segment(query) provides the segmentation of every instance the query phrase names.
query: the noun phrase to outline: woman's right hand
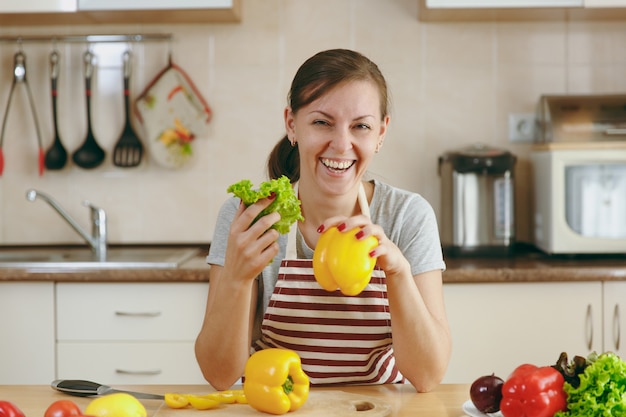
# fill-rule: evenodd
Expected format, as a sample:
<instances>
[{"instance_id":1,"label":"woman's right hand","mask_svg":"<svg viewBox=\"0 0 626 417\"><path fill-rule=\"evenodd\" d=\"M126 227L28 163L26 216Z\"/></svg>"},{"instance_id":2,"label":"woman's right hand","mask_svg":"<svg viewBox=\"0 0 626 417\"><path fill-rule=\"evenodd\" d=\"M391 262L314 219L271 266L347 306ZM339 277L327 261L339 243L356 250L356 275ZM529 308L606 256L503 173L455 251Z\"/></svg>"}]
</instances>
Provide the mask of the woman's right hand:
<instances>
[{"instance_id":1,"label":"woman's right hand","mask_svg":"<svg viewBox=\"0 0 626 417\"><path fill-rule=\"evenodd\" d=\"M241 202L231 225L227 246L224 269L228 270L228 276L248 281L256 278L278 253L279 247L277 240L280 234L274 229L269 228L280 219L280 215L275 211L262 217L252 224L255 218L267 207L271 204L276 196L272 195L247 207Z\"/></svg>"}]
</instances>

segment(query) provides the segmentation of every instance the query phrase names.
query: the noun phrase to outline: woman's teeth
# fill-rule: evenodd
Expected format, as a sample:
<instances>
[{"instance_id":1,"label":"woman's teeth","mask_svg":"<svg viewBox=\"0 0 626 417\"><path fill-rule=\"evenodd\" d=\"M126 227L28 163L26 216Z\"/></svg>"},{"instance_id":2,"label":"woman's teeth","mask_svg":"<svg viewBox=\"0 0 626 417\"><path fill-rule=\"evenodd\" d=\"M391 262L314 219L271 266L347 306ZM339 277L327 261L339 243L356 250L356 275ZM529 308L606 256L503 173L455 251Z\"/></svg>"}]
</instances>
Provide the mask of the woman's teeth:
<instances>
[{"instance_id":1,"label":"woman's teeth","mask_svg":"<svg viewBox=\"0 0 626 417\"><path fill-rule=\"evenodd\" d=\"M324 165L332 170L339 171L345 170L349 168L353 165L354 161L338 161L327 159L322 159L321 161Z\"/></svg>"}]
</instances>

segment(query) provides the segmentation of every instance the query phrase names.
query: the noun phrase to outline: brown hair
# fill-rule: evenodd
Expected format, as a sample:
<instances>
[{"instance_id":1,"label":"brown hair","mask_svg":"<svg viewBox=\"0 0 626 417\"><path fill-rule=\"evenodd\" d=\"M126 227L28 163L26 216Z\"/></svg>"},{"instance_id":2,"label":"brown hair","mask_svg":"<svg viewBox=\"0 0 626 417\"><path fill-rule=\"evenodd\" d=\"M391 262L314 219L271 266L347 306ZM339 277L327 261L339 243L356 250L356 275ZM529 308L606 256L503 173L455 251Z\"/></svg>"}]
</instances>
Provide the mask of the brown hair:
<instances>
[{"instance_id":1,"label":"brown hair","mask_svg":"<svg viewBox=\"0 0 626 417\"><path fill-rule=\"evenodd\" d=\"M311 103L339 84L346 81L369 80L375 83L378 87L380 98L380 108L382 120L388 115L388 95L386 82L377 65L360 53L345 49L333 49L320 52L305 61L298 70L292 82L288 98L289 105L294 115L301 108ZM298 181L300 173L298 147L292 146L286 134L274 147L269 156L267 165L269 178L276 179L284 175L288 177L292 183Z\"/></svg>"}]
</instances>

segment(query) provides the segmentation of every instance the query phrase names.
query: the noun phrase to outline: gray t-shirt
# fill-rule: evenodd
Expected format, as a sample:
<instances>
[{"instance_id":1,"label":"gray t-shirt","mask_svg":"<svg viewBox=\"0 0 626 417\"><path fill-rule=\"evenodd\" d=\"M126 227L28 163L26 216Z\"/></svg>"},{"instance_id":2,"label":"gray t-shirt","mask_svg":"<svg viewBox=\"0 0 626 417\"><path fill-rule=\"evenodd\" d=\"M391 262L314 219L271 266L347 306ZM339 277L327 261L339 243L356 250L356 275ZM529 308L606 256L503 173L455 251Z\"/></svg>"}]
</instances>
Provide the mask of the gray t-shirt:
<instances>
[{"instance_id":1,"label":"gray t-shirt","mask_svg":"<svg viewBox=\"0 0 626 417\"><path fill-rule=\"evenodd\" d=\"M372 180L375 186L370 206L371 221L382 227L387 237L397 245L409 262L413 275L438 269L445 270L445 266L435 214L429 202L418 194L390 186L377 180ZM280 249L273 262L265 268L259 278L259 294L253 339L259 338L260 332L260 324L277 280L279 267L286 253L287 235L281 235L278 240ZM207 263L223 266L230 225L238 209L239 199L232 197L223 204L218 215L214 236L210 246ZM308 247L298 232L296 245L298 258L313 259L313 249Z\"/></svg>"}]
</instances>

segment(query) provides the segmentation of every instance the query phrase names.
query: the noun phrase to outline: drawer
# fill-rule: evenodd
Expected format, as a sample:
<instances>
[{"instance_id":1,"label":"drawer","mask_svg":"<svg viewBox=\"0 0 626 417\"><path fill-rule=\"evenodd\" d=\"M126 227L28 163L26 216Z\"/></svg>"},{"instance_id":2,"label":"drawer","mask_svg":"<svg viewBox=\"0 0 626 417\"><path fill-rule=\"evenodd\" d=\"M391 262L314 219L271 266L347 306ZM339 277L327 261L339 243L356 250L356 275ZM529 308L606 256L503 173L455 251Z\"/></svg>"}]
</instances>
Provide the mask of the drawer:
<instances>
[{"instance_id":1,"label":"drawer","mask_svg":"<svg viewBox=\"0 0 626 417\"><path fill-rule=\"evenodd\" d=\"M166 343L149 343L145 342L125 343L88 343L69 342L57 344L57 379L85 379L109 385L120 384L207 384L201 373L195 358L194 342Z\"/></svg>"},{"instance_id":2,"label":"drawer","mask_svg":"<svg viewBox=\"0 0 626 417\"><path fill-rule=\"evenodd\" d=\"M56 287L57 340L62 341L194 341L200 329L203 320L208 292L208 283L58 283Z\"/></svg>"}]
</instances>

